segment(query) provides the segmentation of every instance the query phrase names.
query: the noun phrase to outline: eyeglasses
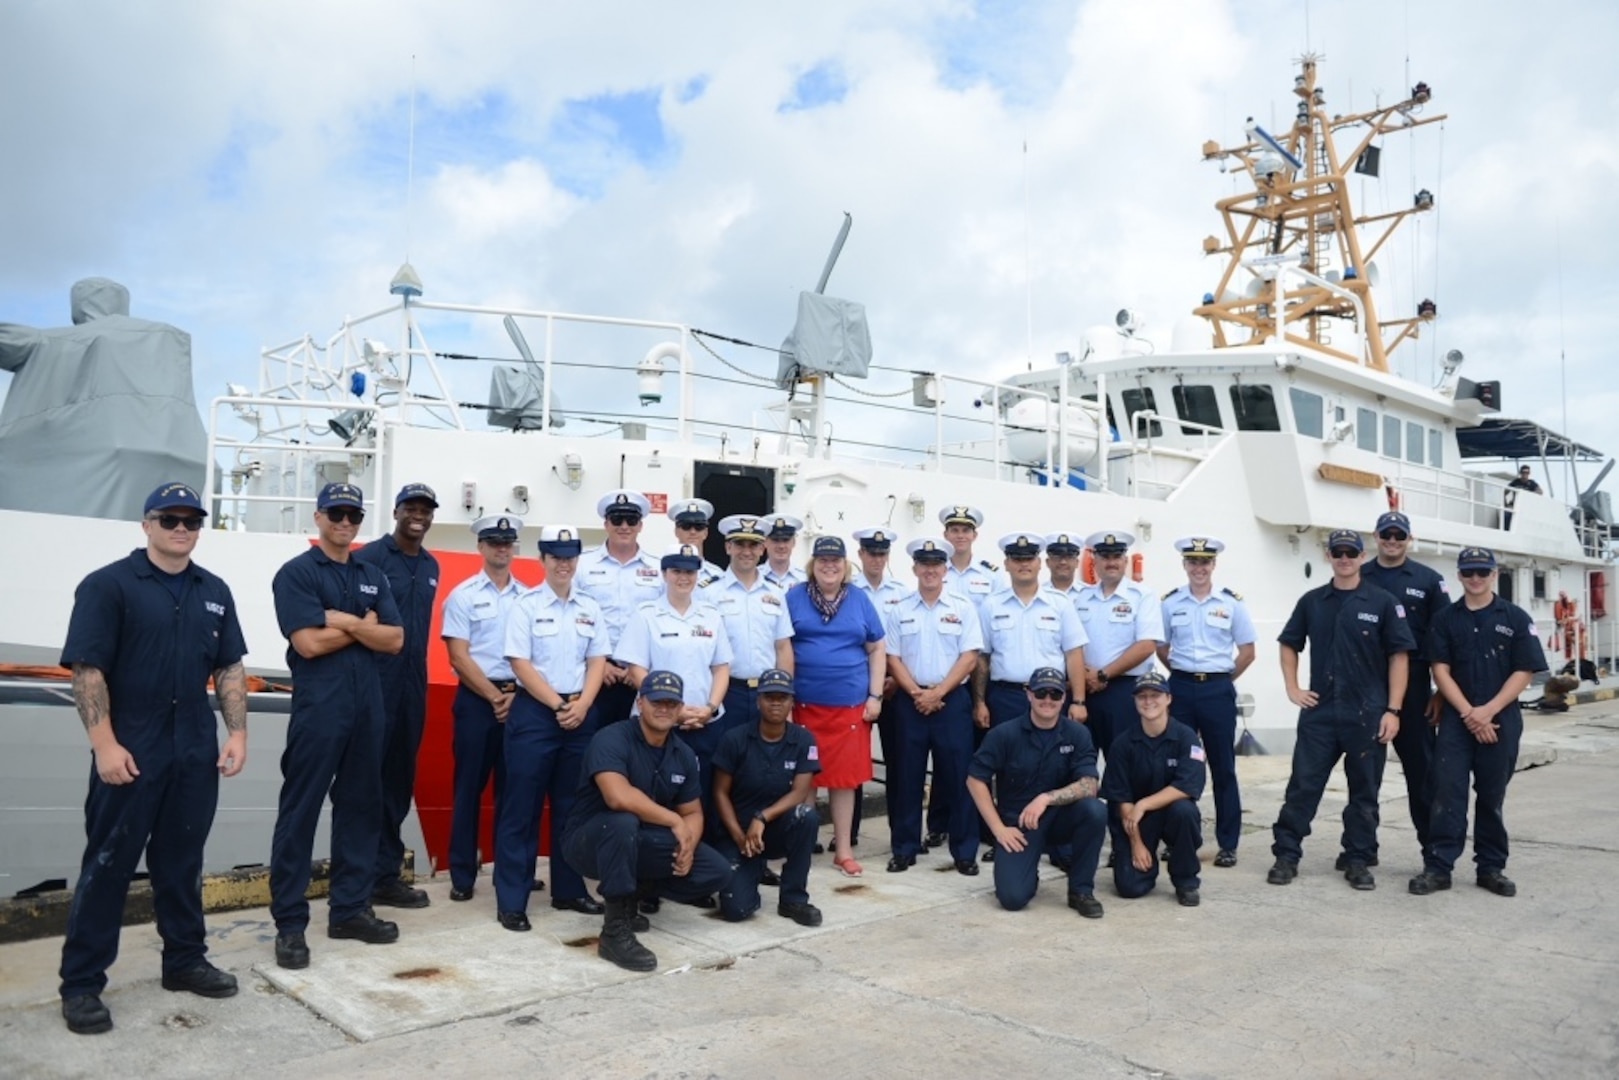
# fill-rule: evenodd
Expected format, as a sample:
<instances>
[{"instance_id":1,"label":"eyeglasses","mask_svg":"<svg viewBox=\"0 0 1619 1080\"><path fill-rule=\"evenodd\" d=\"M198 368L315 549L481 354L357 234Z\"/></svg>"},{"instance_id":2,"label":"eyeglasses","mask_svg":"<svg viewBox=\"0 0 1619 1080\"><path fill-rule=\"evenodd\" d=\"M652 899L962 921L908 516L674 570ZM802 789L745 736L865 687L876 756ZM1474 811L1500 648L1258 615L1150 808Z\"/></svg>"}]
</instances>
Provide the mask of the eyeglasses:
<instances>
[{"instance_id":1,"label":"eyeglasses","mask_svg":"<svg viewBox=\"0 0 1619 1080\"><path fill-rule=\"evenodd\" d=\"M1410 538L1407 533L1403 531L1390 529L1378 534L1380 539L1392 541L1405 541Z\"/></svg>"},{"instance_id":2,"label":"eyeglasses","mask_svg":"<svg viewBox=\"0 0 1619 1080\"><path fill-rule=\"evenodd\" d=\"M1489 569L1466 569L1458 571L1460 578L1488 578L1493 571Z\"/></svg>"},{"instance_id":3,"label":"eyeglasses","mask_svg":"<svg viewBox=\"0 0 1619 1080\"><path fill-rule=\"evenodd\" d=\"M625 526L637 524L640 520L640 515L627 513L609 513L606 519L609 524L615 526Z\"/></svg>"},{"instance_id":4,"label":"eyeglasses","mask_svg":"<svg viewBox=\"0 0 1619 1080\"><path fill-rule=\"evenodd\" d=\"M323 511L327 519L337 524L351 524L358 525L363 522L365 515L364 510L356 507L333 507Z\"/></svg>"},{"instance_id":5,"label":"eyeglasses","mask_svg":"<svg viewBox=\"0 0 1619 1080\"><path fill-rule=\"evenodd\" d=\"M1361 553L1353 549L1340 548L1330 550L1330 555L1332 559L1343 559L1358 558Z\"/></svg>"},{"instance_id":6,"label":"eyeglasses","mask_svg":"<svg viewBox=\"0 0 1619 1080\"><path fill-rule=\"evenodd\" d=\"M203 517L196 515L182 515L165 513L149 516L147 520L155 522L164 530L171 531L182 526L187 532L195 532L201 529L203 522Z\"/></svg>"},{"instance_id":7,"label":"eyeglasses","mask_svg":"<svg viewBox=\"0 0 1619 1080\"><path fill-rule=\"evenodd\" d=\"M1030 692L1037 700L1048 701L1060 700L1064 695L1064 691L1055 689L1041 689Z\"/></svg>"}]
</instances>

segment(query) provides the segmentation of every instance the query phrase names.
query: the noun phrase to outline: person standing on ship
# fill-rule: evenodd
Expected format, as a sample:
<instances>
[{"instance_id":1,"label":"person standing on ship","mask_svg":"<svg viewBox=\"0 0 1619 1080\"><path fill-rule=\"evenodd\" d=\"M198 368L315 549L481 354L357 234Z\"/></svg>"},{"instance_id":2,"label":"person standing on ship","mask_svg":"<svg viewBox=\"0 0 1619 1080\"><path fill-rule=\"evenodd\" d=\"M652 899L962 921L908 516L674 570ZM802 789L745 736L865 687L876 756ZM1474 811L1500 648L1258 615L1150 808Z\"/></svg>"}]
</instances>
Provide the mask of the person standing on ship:
<instances>
[{"instance_id":1,"label":"person standing on ship","mask_svg":"<svg viewBox=\"0 0 1619 1080\"><path fill-rule=\"evenodd\" d=\"M448 861L452 902L471 900L480 863L478 847L483 790L494 775L495 818L498 822L505 784L503 744L506 724L518 687L505 651L507 622L516 601L528 590L510 573L522 520L514 515L491 515L479 519L471 526L483 564L479 573L455 586L444 602L441 634L459 683L452 707L453 800Z\"/></svg>"},{"instance_id":2,"label":"person standing on ship","mask_svg":"<svg viewBox=\"0 0 1619 1080\"><path fill-rule=\"evenodd\" d=\"M801 519L790 515L778 515L768 519L765 546L767 560L762 572L767 583L784 593L794 585L806 582L809 577L802 568L794 564L793 560L796 550L798 532L804 527Z\"/></svg>"},{"instance_id":3,"label":"person standing on ship","mask_svg":"<svg viewBox=\"0 0 1619 1080\"><path fill-rule=\"evenodd\" d=\"M1199 536L1175 540L1175 547L1181 554L1187 583L1163 595L1161 607L1166 642L1158 648L1159 661L1169 668L1170 716L1201 736L1214 792L1217 851L1213 865L1223 868L1235 867L1241 832L1242 807L1235 757L1238 710L1236 682L1255 660L1256 632L1242 596L1229 588L1215 589L1212 579L1218 554L1226 547L1218 538Z\"/></svg>"},{"instance_id":4,"label":"person standing on ship","mask_svg":"<svg viewBox=\"0 0 1619 1080\"><path fill-rule=\"evenodd\" d=\"M673 523L677 542L693 546L701 553L704 549L714 511L713 505L705 499L688 499L672 504L667 515ZM718 581L724 572L721 568L704 557L699 573L696 587L700 590Z\"/></svg>"},{"instance_id":5,"label":"person standing on ship","mask_svg":"<svg viewBox=\"0 0 1619 1080\"><path fill-rule=\"evenodd\" d=\"M1105 759L1116 736L1135 726L1138 717L1134 693L1135 678L1151 668L1156 650L1164 638L1161 604L1144 586L1125 580L1130 558L1127 553L1136 540L1131 533L1106 531L1088 536L1086 546L1093 551L1098 583L1082 587L1073 600L1088 639L1084 647L1087 721L1096 748Z\"/></svg>"},{"instance_id":6,"label":"person standing on ship","mask_svg":"<svg viewBox=\"0 0 1619 1080\"><path fill-rule=\"evenodd\" d=\"M433 490L424 483L405 484L394 500L394 532L354 552L355 561L377 567L388 581L405 630L405 647L396 655L378 653L385 717L382 775L383 820L376 863L376 877L371 899L373 904L405 908L422 908L430 903L427 892L404 884L400 877L405 849L400 831L412 805L416 766L425 724L427 701L427 649L439 575L437 559L422 547L438 506Z\"/></svg>"},{"instance_id":7,"label":"person standing on ship","mask_svg":"<svg viewBox=\"0 0 1619 1080\"><path fill-rule=\"evenodd\" d=\"M1375 850L1379 811L1379 791L1388 745L1397 733L1408 668L1408 655L1416 647L1401 607L1386 592L1362 580L1360 568L1364 545L1359 532L1337 529L1328 535L1326 547L1331 561L1332 581L1303 594L1279 637L1281 667L1288 698L1301 709L1284 805L1273 828L1275 862L1267 876L1269 884L1287 885L1296 877L1303 846L1332 768L1343 759L1348 789L1348 803L1343 813L1344 878L1357 890L1373 890L1376 883L1366 863ZM1311 655L1310 688L1299 688L1298 655L1308 645Z\"/></svg>"},{"instance_id":8,"label":"person standing on ship","mask_svg":"<svg viewBox=\"0 0 1619 1080\"><path fill-rule=\"evenodd\" d=\"M657 559L640 547L638 539L651 503L640 492L617 488L598 499L597 512L603 520L607 538L602 545L583 553L579 560L576 585L581 592L596 601L602 612L606 639L615 645L620 639L631 616L644 603L657 600L664 590ZM636 695L623 660L610 655L605 671L602 689L595 703L599 722L604 725L621 721L629 717Z\"/></svg>"},{"instance_id":9,"label":"person standing on ship","mask_svg":"<svg viewBox=\"0 0 1619 1080\"><path fill-rule=\"evenodd\" d=\"M854 531L852 535L856 542L860 572L854 576L853 587L865 593L884 622L895 604L912 591L889 574L890 547L897 539L891 530L881 527L873 527ZM883 699L877 723L879 742L885 769L885 785L891 785L894 756L894 685L891 677L885 677ZM857 791L851 830L851 845L857 845L863 816L864 787Z\"/></svg>"},{"instance_id":10,"label":"person standing on ship","mask_svg":"<svg viewBox=\"0 0 1619 1080\"><path fill-rule=\"evenodd\" d=\"M1410 655L1407 686L1400 712L1400 728L1393 742L1403 773L1410 816L1424 859L1430 842L1430 771L1436 730L1428 717L1434 694L1426 648L1429 628L1449 603L1445 580L1437 571L1408 557L1413 534L1410 520L1402 513L1390 510L1376 521L1377 556L1361 564L1362 579L1388 592L1402 606L1417 647ZM1376 866L1378 862L1375 846L1367 865Z\"/></svg>"},{"instance_id":11,"label":"person standing on ship","mask_svg":"<svg viewBox=\"0 0 1619 1080\"><path fill-rule=\"evenodd\" d=\"M405 645L405 632L386 577L374 566L350 557L351 546L364 518L363 493L351 483L330 483L321 489L316 504L317 543L279 568L272 585L278 624L289 642L287 661L293 682L292 707L281 765L283 779L272 841L270 873L271 913L276 925L275 956L278 967L301 970L311 962L306 939L313 842L323 804L330 793L332 804L328 937L384 944L398 940L398 925L377 918L370 906L383 816L382 765L385 719L377 653L398 653Z\"/></svg>"},{"instance_id":12,"label":"person standing on ship","mask_svg":"<svg viewBox=\"0 0 1619 1080\"><path fill-rule=\"evenodd\" d=\"M201 891L204 846L217 808L219 778L237 776L246 761L247 684L242 662L246 648L229 585L190 560L207 514L195 490L177 481L156 488L145 501L142 522L147 547L90 574L78 586L60 663L72 669L74 701L94 752L85 809L86 846L69 911L60 969L61 1012L68 1028L76 1034L101 1034L113 1028L112 1016L100 999L117 952L129 884L144 851L162 949L162 988L221 999L237 993L237 979L209 963ZM228 734L221 750L206 692L210 676Z\"/></svg>"},{"instance_id":13,"label":"person standing on ship","mask_svg":"<svg viewBox=\"0 0 1619 1080\"><path fill-rule=\"evenodd\" d=\"M538 831L545 799L551 800L549 865L552 908L599 916L604 907L590 896L583 880L562 856L564 830L579 785L581 761L598 726L594 706L600 691L610 649L599 604L575 585L581 547L578 530L569 524L542 527L538 544L546 580L518 600L507 623L503 649L520 688L506 725L504 748L508 785L497 822L494 879L497 901L497 921L507 930L522 932L531 929L526 910L533 881Z\"/></svg>"},{"instance_id":14,"label":"person standing on ship","mask_svg":"<svg viewBox=\"0 0 1619 1080\"><path fill-rule=\"evenodd\" d=\"M983 646L982 625L970 600L943 589L949 542L924 536L907 544L918 586L885 614L888 674L897 687L892 700L895 713L893 752L888 758L891 857L887 867L889 873L903 872L915 864L917 855L932 846L923 837L923 793L928 757L932 754L934 798L950 804L953 816L947 827L949 851L959 873L976 874L977 829L965 781L973 747L972 699L969 685Z\"/></svg>"}]
</instances>

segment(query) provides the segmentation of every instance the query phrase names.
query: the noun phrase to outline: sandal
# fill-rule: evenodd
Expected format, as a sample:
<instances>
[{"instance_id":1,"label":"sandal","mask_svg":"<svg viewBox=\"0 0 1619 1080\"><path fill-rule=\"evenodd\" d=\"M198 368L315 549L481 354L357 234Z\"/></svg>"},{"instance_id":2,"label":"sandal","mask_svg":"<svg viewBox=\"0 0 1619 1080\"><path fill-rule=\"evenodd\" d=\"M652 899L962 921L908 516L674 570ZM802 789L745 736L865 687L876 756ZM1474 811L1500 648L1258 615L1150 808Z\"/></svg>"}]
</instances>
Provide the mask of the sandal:
<instances>
[{"instance_id":1,"label":"sandal","mask_svg":"<svg viewBox=\"0 0 1619 1080\"><path fill-rule=\"evenodd\" d=\"M833 864L843 876L857 878L863 876L863 868L860 863L852 857L844 859L834 858Z\"/></svg>"}]
</instances>

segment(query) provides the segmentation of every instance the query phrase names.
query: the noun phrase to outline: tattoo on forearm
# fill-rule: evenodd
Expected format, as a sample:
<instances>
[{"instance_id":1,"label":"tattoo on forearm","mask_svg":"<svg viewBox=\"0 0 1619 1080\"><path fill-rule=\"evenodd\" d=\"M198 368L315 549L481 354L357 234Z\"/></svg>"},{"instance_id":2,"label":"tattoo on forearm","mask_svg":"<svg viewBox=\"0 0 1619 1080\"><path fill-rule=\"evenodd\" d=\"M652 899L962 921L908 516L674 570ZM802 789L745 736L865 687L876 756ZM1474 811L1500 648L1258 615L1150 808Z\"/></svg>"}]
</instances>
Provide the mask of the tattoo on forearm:
<instances>
[{"instance_id":1,"label":"tattoo on forearm","mask_svg":"<svg viewBox=\"0 0 1619 1080\"><path fill-rule=\"evenodd\" d=\"M1083 777L1070 785L1053 791L1048 796L1050 805L1059 806L1079 801L1083 799L1096 797L1098 790L1098 782L1095 778Z\"/></svg>"},{"instance_id":2,"label":"tattoo on forearm","mask_svg":"<svg viewBox=\"0 0 1619 1080\"><path fill-rule=\"evenodd\" d=\"M83 726L88 731L108 720L110 712L108 690L103 672L89 665L75 664L73 668L72 687L74 700Z\"/></svg>"},{"instance_id":3,"label":"tattoo on forearm","mask_svg":"<svg viewBox=\"0 0 1619 1080\"><path fill-rule=\"evenodd\" d=\"M247 719L247 688L245 671L240 661L214 674L216 697L228 731L232 733L245 730Z\"/></svg>"}]
</instances>

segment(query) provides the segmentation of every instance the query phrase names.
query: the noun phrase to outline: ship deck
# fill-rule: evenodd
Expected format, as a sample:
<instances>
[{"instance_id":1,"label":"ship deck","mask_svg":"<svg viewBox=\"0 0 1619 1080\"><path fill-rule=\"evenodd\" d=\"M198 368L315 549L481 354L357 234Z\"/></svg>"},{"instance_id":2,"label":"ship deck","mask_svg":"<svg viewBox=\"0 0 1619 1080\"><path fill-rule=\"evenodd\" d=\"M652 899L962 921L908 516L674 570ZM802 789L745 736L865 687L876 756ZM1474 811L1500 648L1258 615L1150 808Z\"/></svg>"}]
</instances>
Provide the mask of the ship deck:
<instances>
[{"instance_id":1,"label":"ship deck","mask_svg":"<svg viewBox=\"0 0 1619 1080\"><path fill-rule=\"evenodd\" d=\"M533 896L534 933L514 936L496 926L486 878L472 903L450 904L446 881L430 882L431 908L397 913L403 941L387 948L310 937L315 961L305 972L280 972L270 955L271 924L262 908L210 917L212 959L242 979L238 997L218 1002L160 990L156 934L150 926L127 927L106 998L118 1027L105 1037L74 1037L61 1026L55 997L60 938L0 946L0 1036L7 1077L101 1077L112 1060L163 1076L445 1074L538 1072L564 1076L1246 1076L1612 1076L1619 1071L1619 909L1609 894L1619 879L1619 846L1608 823L1619 766L1619 700L1583 703L1564 715L1532 715L1507 808L1518 897L1504 900L1473 887L1468 865L1449 894L1409 897L1404 881L1420 867L1395 764L1386 778L1377 891L1357 894L1331 871L1344 792L1330 787L1297 881L1284 889L1266 885L1268 833L1288 777L1285 757L1240 758L1248 830L1236 869L1205 869L1201 908L1180 909L1165 884L1143 900L1121 901L1103 884L1104 919L1084 921L1065 907L1063 885L1049 870L1034 904L1019 914L995 907L988 874L963 879L936 853L902 876L883 873L882 820L868 825L863 880L841 879L821 856L811 874L812 899L827 913L824 927L807 931L767 911L737 927L699 910L666 904L646 940L662 962L657 974L629 975L593 956L596 920L552 911L545 892Z\"/></svg>"}]
</instances>

